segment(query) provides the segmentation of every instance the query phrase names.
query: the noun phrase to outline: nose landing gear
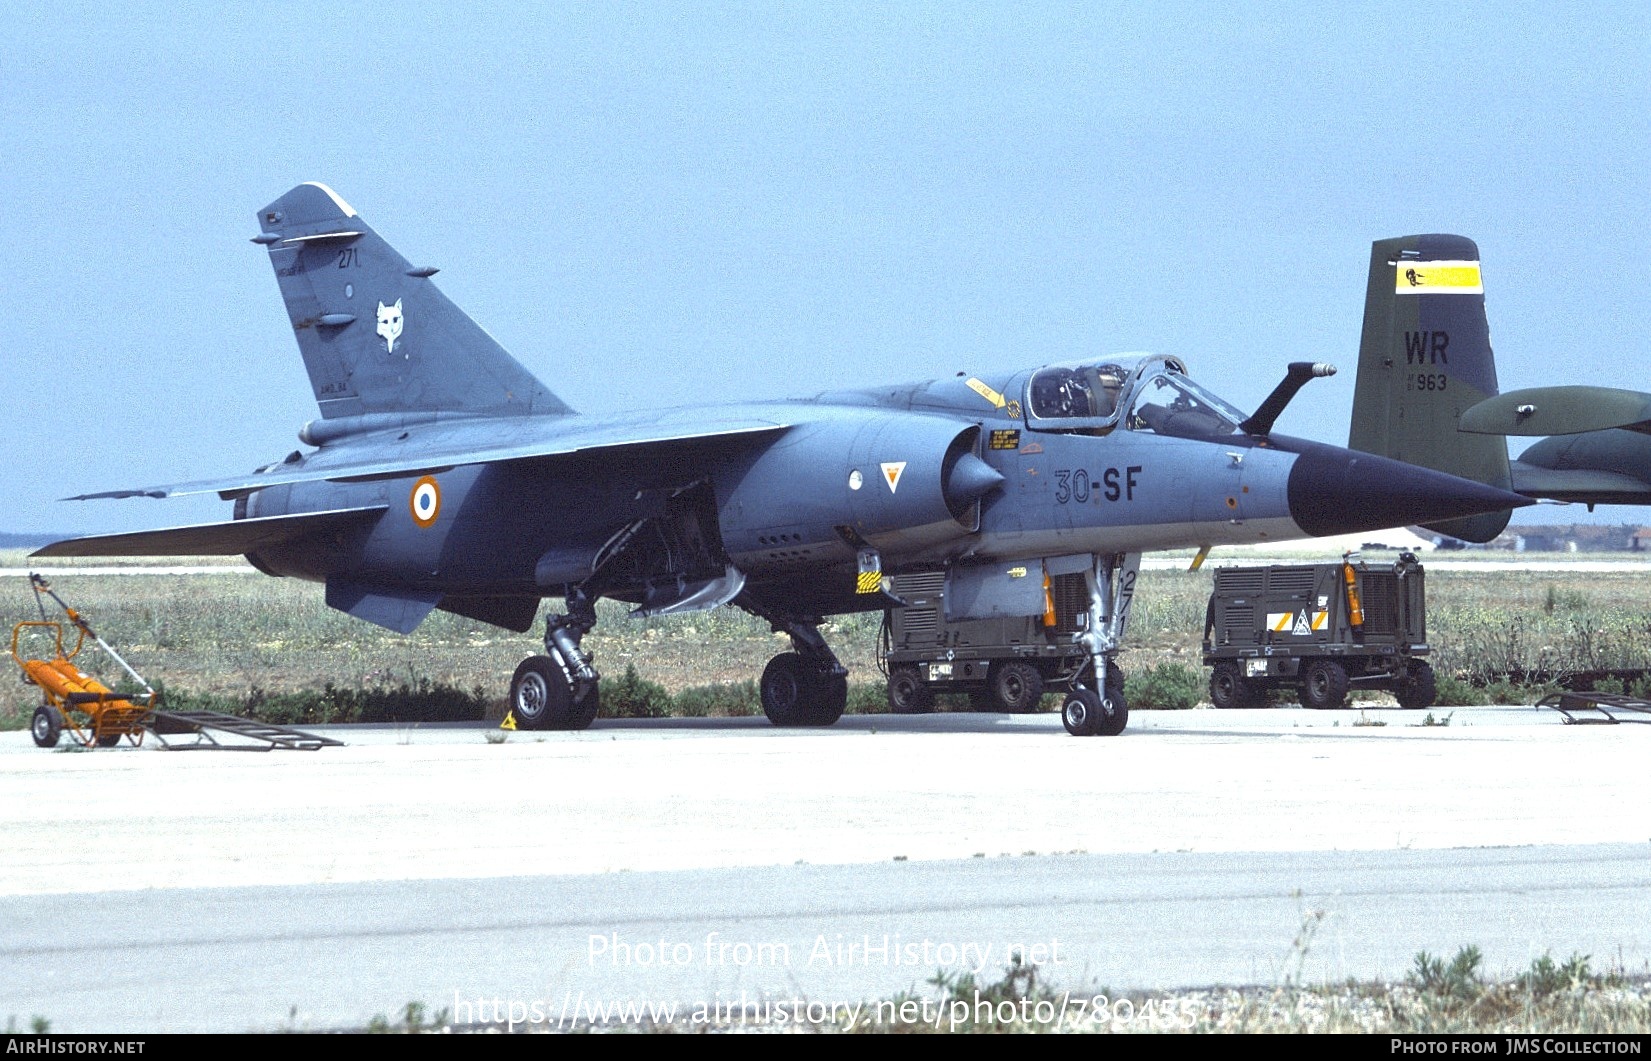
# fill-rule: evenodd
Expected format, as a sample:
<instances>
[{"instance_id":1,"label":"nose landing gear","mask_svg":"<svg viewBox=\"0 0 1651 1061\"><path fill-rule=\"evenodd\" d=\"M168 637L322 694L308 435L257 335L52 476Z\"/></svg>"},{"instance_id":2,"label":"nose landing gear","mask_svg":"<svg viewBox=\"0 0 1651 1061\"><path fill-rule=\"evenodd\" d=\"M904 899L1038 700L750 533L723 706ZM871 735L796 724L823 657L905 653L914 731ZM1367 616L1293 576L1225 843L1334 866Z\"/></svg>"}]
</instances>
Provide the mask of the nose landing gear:
<instances>
[{"instance_id":1,"label":"nose landing gear","mask_svg":"<svg viewBox=\"0 0 1651 1061\"><path fill-rule=\"evenodd\" d=\"M1093 654L1084 678L1076 679L1062 706L1062 724L1072 736L1115 736L1121 734L1128 723L1128 707L1124 692L1124 674L1114 661L1127 627L1140 560L1140 553L1096 555L1093 570L1086 573L1090 599L1088 630L1081 638Z\"/></svg>"},{"instance_id":2,"label":"nose landing gear","mask_svg":"<svg viewBox=\"0 0 1651 1061\"><path fill-rule=\"evenodd\" d=\"M1104 696L1089 688L1076 686L1068 695L1062 706L1062 722L1068 733L1074 736L1116 736L1126 728L1128 720L1128 707L1124 692L1123 672L1114 664L1108 664Z\"/></svg>"}]
</instances>

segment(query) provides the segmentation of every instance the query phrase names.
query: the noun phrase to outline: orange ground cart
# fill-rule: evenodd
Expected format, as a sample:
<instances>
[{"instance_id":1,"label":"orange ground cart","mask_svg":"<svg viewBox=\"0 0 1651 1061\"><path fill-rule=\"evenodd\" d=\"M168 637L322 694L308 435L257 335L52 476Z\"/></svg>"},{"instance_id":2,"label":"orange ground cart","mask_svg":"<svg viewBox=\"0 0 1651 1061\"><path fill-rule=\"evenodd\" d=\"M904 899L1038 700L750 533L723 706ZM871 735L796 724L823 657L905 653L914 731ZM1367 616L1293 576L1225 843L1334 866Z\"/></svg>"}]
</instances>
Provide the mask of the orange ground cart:
<instances>
[{"instance_id":1,"label":"orange ground cart","mask_svg":"<svg viewBox=\"0 0 1651 1061\"><path fill-rule=\"evenodd\" d=\"M22 671L23 680L40 688L44 702L35 710L31 723L31 734L38 747L56 747L65 728L80 746L111 747L125 737L135 746L141 743L158 694L92 629L83 617L63 601L38 574L29 575L41 620L20 622L14 628L10 652ZM78 668L74 661L88 639L98 645L129 674L144 692L117 692ZM76 632L74 646L65 652L64 623L48 619L42 595L49 596L59 605ZM28 642L37 644L50 634L52 656L45 659L25 658L25 631L35 632Z\"/></svg>"}]
</instances>

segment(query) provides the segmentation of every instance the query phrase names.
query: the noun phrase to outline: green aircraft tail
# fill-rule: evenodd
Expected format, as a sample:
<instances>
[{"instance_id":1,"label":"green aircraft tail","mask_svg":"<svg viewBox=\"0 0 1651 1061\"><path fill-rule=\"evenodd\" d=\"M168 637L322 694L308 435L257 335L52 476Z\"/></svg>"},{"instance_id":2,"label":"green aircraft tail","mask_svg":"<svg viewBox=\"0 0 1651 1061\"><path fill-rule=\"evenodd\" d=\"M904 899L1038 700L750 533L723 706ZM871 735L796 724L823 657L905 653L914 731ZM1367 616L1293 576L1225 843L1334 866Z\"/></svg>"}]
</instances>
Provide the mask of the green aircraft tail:
<instances>
[{"instance_id":1,"label":"green aircraft tail","mask_svg":"<svg viewBox=\"0 0 1651 1061\"><path fill-rule=\"evenodd\" d=\"M564 414L572 411L431 283L433 268L414 268L326 185L308 182L286 193L257 213L262 231L253 241L266 246L324 420L329 421L328 436L381 425L396 414Z\"/></svg>"},{"instance_id":2,"label":"green aircraft tail","mask_svg":"<svg viewBox=\"0 0 1651 1061\"><path fill-rule=\"evenodd\" d=\"M1493 353L1490 347L1478 248L1462 236L1434 234L1379 240L1372 247L1349 448L1396 459L1505 489L1512 487L1506 440L1502 437L1459 433L1457 424L1466 409L1498 393ZM1428 525L1429 529L1473 542L1490 541L1508 525L1509 510Z\"/></svg>"}]
</instances>

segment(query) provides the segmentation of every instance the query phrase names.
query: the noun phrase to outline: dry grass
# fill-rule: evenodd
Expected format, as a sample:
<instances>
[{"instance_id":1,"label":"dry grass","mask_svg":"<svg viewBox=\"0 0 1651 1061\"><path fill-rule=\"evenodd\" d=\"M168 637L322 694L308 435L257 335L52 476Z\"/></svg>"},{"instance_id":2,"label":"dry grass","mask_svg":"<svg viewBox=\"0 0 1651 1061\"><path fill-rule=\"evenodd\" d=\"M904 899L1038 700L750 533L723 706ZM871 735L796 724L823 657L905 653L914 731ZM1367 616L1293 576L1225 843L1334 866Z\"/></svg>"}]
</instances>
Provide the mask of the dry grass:
<instances>
[{"instance_id":1,"label":"dry grass","mask_svg":"<svg viewBox=\"0 0 1651 1061\"><path fill-rule=\"evenodd\" d=\"M479 685L503 693L517 662L540 648L542 634L517 634L437 611L411 636L398 635L326 608L318 585L258 574L199 575L65 575L52 584L147 679L195 693L244 697L253 689L280 692L320 688L329 683L342 688L372 688L424 681L467 690ZM628 665L674 692L695 685L749 681L758 675L770 656L790 643L753 617L731 609L672 619L629 620L623 607L603 601L598 629L584 641L604 674L618 678ZM828 635L859 680L879 680L874 654L880 615L842 617L828 628ZM38 616L25 579L0 579L0 630ZM0 684L0 714L16 724L38 701L31 687L9 682ZM118 670L91 646L82 653L81 665L102 677L114 677Z\"/></svg>"},{"instance_id":2,"label":"dry grass","mask_svg":"<svg viewBox=\"0 0 1651 1061\"><path fill-rule=\"evenodd\" d=\"M828 1011L824 1005L803 1012L801 999L750 1000L749 1009L728 1011L690 1003L640 1016L609 1011L604 1019L581 1018L563 1025L552 1012L548 1021L516 1023L516 1034L552 1031L702 1033L740 1031L899 1034L1101 1033L1286 1034L1325 1033L1433 1036L1444 1034L1642 1036L1651 1031L1651 979L1615 971L1596 975L1582 955L1558 965L1545 955L1521 973L1496 979L1482 979L1475 967L1442 982L1422 976L1423 953L1411 975L1401 982L1353 981L1338 984L1223 987L1155 992L1113 992L1098 986L1070 989L1045 980L1038 965L1012 964L997 981L942 970L928 980L927 987ZM453 1012L408 1003L398 1021L376 1016L364 1029L376 1033L498 1033L506 1030L503 1020L454 1025ZM1478 949L1462 948L1454 964Z\"/></svg>"},{"instance_id":3,"label":"dry grass","mask_svg":"<svg viewBox=\"0 0 1651 1061\"><path fill-rule=\"evenodd\" d=\"M244 697L251 688L280 692L334 686L369 688L423 680L467 690L478 686L502 692L517 662L538 648L539 640L436 611L415 634L402 637L327 609L316 584L228 572L198 575L62 575L53 585L148 678L188 691ZM1488 678L1522 669L1580 670L1651 665L1651 577L1637 574L1496 571L1429 572L1430 634L1439 671ZM603 602L600 625L586 641L604 674L617 677L629 666L674 693L691 686L752 680L787 640L753 617L731 609L667 619L629 620L623 607ZM1200 641L1210 577L1208 572L1143 571L1124 662L1131 674L1170 662L1199 671ZM875 656L879 614L838 617L826 634L858 682L880 682ZM0 630L37 615L25 579L0 579ZM0 715L16 717L33 709L33 690L19 684L0 683ZM110 673L103 661L93 660L90 669Z\"/></svg>"}]
</instances>

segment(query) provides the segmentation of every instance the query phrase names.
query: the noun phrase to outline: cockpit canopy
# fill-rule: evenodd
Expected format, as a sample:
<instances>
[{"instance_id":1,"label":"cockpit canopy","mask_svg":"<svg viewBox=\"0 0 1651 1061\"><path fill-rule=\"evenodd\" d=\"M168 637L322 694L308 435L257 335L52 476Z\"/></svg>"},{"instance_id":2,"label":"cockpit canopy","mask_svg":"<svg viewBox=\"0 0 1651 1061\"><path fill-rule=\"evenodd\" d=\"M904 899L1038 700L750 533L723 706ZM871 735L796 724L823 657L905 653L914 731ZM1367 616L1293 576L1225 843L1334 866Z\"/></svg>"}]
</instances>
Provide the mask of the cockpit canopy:
<instances>
[{"instance_id":1,"label":"cockpit canopy","mask_svg":"<svg viewBox=\"0 0 1651 1061\"><path fill-rule=\"evenodd\" d=\"M1246 415L1192 382L1180 360L1159 354L1050 366L1035 371L1027 381L1024 405L1027 426L1037 431L1104 433L1122 423L1129 429L1187 438L1209 438L1232 434Z\"/></svg>"},{"instance_id":2,"label":"cockpit canopy","mask_svg":"<svg viewBox=\"0 0 1651 1061\"><path fill-rule=\"evenodd\" d=\"M1082 420L1115 421L1120 394L1128 378L1128 371L1119 364L1108 362L1073 366L1050 366L1035 372L1028 382L1026 409L1030 419L1071 421Z\"/></svg>"}]
</instances>

